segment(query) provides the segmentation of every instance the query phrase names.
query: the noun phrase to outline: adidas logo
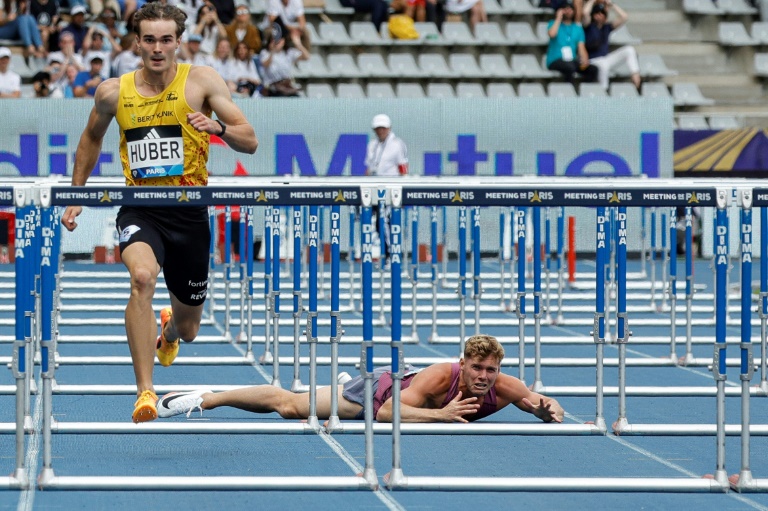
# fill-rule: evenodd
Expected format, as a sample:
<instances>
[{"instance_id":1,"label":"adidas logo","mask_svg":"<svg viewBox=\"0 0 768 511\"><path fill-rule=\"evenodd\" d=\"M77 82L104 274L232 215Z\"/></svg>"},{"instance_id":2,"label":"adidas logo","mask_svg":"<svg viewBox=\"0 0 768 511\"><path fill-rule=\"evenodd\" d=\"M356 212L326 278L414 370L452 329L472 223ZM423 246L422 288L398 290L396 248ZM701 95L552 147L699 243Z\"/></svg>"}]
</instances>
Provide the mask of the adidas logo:
<instances>
[{"instance_id":1,"label":"adidas logo","mask_svg":"<svg viewBox=\"0 0 768 511\"><path fill-rule=\"evenodd\" d=\"M158 139L161 138L158 134L154 128L153 128L145 135L144 140Z\"/></svg>"}]
</instances>

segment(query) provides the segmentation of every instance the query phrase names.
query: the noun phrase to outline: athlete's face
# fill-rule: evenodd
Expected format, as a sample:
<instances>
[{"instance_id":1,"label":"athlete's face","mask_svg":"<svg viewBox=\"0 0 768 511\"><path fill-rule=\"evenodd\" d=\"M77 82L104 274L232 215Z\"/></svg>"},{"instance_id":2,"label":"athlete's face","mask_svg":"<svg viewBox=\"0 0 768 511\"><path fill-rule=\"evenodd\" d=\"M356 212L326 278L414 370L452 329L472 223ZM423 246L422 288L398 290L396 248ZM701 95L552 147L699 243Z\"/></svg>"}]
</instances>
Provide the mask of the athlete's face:
<instances>
[{"instance_id":1,"label":"athlete's face","mask_svg":"<svg viewBox=\"0 0 768 511\"><path fill-rule=\"evenodd\" d=\"M494 385L499 373L500 365L497 359L492 356L482 359L476 357L460 360L461 376L469 395L463 396L463 398L472 396L477 397L481 397L486 395Z\"/></svg>"},{"instance_id":2,"label":"athlete's face","mask_svg":"<svg viewBox=\"0 0 768 511\"><path fill-rule=\"evenodd\" d=\"M157 73L162 73L172 68L175 61L175 55L180 43L179 39L176 35L176 23L170 20L146 20L141 22L139 41L139 45L140 55L142 59L146 70Z\"/></svg>"}]
</instances>

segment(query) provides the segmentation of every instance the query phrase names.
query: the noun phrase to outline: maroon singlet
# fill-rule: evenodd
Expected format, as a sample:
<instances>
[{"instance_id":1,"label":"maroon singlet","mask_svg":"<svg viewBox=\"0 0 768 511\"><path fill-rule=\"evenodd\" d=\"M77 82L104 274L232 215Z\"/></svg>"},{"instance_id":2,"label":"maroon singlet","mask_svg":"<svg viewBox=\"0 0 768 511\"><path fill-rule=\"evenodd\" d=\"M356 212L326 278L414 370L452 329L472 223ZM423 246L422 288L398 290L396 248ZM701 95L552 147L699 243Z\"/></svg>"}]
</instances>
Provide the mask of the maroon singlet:
<instances>
[{"instance_id":1,"label":"maroon singlet","mask_svg":"<svg viewBox=\"0 0 768 511\"><path fill-rule=\"evenodd\" d=\"M380 376L377 390L374 397L374 418L385 401L391 397L392 393L392 381L391 372L385 372ZM469 421L475 421L490 415L497 411L497 402L495 386L484 396L484 401L476 413L465 416L465 419ZM459 389L460 363L456 362L451 364L451 383L443 403L440 408L444 408L452 400L458 395ZM406 374L401 383L401 390L407 389L417 372Z\"/></svg>"}]
</instances>

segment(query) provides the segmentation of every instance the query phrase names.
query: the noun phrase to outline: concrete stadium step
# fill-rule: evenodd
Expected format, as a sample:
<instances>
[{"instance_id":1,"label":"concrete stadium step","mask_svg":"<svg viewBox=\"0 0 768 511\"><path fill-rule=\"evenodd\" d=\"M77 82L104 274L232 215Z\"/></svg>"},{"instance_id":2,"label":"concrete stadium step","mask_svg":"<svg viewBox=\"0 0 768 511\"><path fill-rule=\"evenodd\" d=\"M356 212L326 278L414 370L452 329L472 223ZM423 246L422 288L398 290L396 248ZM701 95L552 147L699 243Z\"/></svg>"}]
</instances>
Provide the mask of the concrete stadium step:
<instances>
[{"instance_id":1,"label":"concrete stadium step","mask_svg":"<svg viewBox=\"0 0 768 511\"><path fill-rule=\"evenodd\" d=\"M678 10L640 10L628 12L630 19L627 24L628 28L632 35L646 42L653 41L701 41L699 31L694 29L684 14Z\"/></svg>"},{"instance_id":2,"label":"concrete stadium step","mask_svg":"<svg viewBox=\"0 0 768 511\"><path fill-rule=\"evenodd\" d=\"M676 42L672 43L666 42L645 42L636 47L638 54L642 55L653 54L661 55L665 63L669 68L677 70L681 74L693 74L700 73L703 69L712 74L731 73L744 73L744 69L740 63L728 58L719 46L714 43L692 43Z\"/></svg>"},{"instance_id":3,"label":"concrete stadium step","mask_svg":"<svg viewBox=\"0 0 768 511\"><path fill-rule=\"evenodd\" d=\"M759 104L764 101L762 85L755 82L751 75L737 74L682 74L664 79L667 83L690 82L697 83L704 97L715 99L716 104L722 105Z\"/></svg>"}]
</instances>

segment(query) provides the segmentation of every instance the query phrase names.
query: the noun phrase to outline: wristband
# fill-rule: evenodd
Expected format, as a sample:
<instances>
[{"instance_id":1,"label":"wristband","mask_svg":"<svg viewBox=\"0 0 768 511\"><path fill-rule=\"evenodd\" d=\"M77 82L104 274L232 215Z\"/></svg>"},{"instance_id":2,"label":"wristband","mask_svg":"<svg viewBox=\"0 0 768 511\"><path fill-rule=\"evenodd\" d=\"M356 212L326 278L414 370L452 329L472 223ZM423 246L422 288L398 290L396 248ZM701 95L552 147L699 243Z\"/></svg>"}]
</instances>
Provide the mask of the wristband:
<instances>
[{"instance_id":1,"label":"wristband","mask_svg":"<svg viewBox=\"0 0 768 511\"><path fill-rule=\"evenodd\" d=\"M222 130L217 136L222 137L223 137L226 132L227 126L221 121L217 119L216 122L220 125Z\"/></svg>"}]
</instances>

